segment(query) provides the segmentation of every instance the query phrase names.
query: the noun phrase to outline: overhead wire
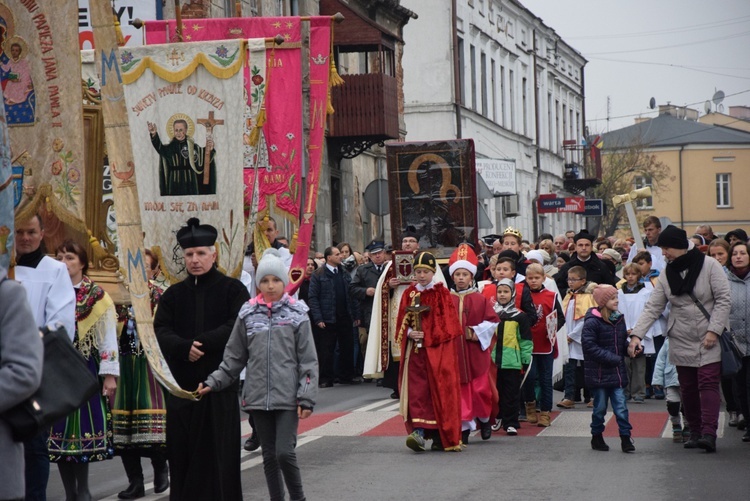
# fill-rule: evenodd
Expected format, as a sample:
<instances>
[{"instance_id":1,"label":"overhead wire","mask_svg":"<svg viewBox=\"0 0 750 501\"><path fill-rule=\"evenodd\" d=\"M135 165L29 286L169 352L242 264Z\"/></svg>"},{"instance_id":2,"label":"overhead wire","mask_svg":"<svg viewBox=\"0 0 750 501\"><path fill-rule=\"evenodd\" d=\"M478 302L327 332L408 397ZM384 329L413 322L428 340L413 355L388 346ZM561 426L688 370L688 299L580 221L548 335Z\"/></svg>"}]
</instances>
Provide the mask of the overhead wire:
<instances>
[{"instance_id":1,"label":"overhead wire","mask_svg":"<svg viewBox=\"0 0 750 501\"><path fill-rule=\"evenodd\" d=\"M673 28L668 29L651 31L616 34L588 35L576 36L566 36L565 39L575 40L594 39L598 40L603 39L629 38L651 36L665 35L704 29L713 29L724 26L743 23L750 17L750 15L723 20Z\"/></svg>"},{"instance_id":2,"label":"overhead wire","mask_svg":"<svg viewBox=\"0 0 750 501\"><path fill-rule=\"evenodd\" d=\"M652 65L664 66L690 70L698 72L739 79L750 80L750 76L742 76L716 72L696 67L689 66L670 63L626 60L597 57L590 57L590 59L611 62L637 64ZM750 68L733 68L742 71L750 71Z\"/></svg>"},{"instance_id":3,"label":"overhead wire","mask_svg":"<svg viewBox=\"0 0 750 501\"><path fill-rule=\"evenodd\" d=\"M726 40L744 37L750 35L750 30L738 33L715 38L682 43L678 44L665 46L644 48L640 49L632 49L616 51L608 51L600 52L584 53L585 57L600 55L619 54L628 53L643 52L682 47L699 44Z\"/></svg>"},{"instance_id":4,"label":"overhead wire","mask_svg":"<svg viewBox=\"0 0 750 501\"><path fill-rule=\"evenodd\" d=\"M630 114L611 117L599 118L587 119L586 122L591 122L611 120L623 118L630 118L644 115L644 111L643 112ZM742 94L750 92L750 88L745 90L730 94L725 94L724 98L731 97ZM687 104L684 106L693 106L698 104L702 104L705 100ZM656 110L650 110L648 113Z\"/></svg>"}]
</instances>

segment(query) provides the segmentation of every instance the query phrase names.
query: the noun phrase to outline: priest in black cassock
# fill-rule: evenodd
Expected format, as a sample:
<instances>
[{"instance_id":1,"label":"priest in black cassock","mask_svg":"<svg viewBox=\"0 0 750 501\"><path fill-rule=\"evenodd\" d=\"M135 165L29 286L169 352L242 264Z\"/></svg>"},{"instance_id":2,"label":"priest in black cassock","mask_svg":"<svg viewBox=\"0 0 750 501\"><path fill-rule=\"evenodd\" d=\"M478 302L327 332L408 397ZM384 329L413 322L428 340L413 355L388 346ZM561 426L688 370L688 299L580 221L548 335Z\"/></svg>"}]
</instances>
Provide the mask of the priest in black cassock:
<instances>
[{"instance_id":1,"label":"priest in black cassock","mask_svg":"<svg viewBox=\"0 0 750 501\"><path fill-rule=\"evenodd\" d=\"M188 275L186 279L168 288L163 295L154 319L154 327L160 347L175 379L182 388L194 389L209 376L222 362L223 352L242 304L250 298L247 290L240 281L223 275L216 267L216 252L214 246L218 231L210 225L201 225L198 219L192 218L177 233L178 244L183 248ZM170 500L241 500L239 403L236 390L210 393L197 402L169 395L167 402L167 446L171 475Z\"/></svg>"}]
</instances>

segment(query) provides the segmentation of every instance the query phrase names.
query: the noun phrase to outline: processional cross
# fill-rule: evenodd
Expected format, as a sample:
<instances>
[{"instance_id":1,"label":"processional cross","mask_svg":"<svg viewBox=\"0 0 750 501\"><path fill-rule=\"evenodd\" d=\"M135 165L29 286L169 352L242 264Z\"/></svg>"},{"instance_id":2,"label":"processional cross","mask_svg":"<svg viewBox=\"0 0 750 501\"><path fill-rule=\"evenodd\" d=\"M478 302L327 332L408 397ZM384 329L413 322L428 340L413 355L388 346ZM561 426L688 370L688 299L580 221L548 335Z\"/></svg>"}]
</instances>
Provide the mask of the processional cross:
<instances>
[{"instance_id":1,"label":"processional cross","mask_svg":"<svg viewBox=\"0 0 750 501\"><path fill-rule=\"evenodd\" d=\"M412 305L406 308L407 312L411 313L414 321L414 330L422 332L422 325L421 323L422 315L428 312L431 308L425 305L421 305L420 293L415 293L412 300ZM423 346L421 339L416 341L416 351Z\"/></svg>"},{"instance_id":2,"label":"processional cross","mask_svg":"<svg viewBox=\"0 0 750 501\"><path fill-rule=\"evenodd\" d=\"M212 134L214 126L224 124L224 120L216 119L214 117L214 112L210 110L208 118L197 119L197 123L206 127L206 142L211 141L213 144L213 139ZM210 163L210 156L211 152L209 148L205 148L204 161L204 167L203 184L205 185L209 184L210 178L210 171L209 167Z\"/></svg>"}]
</instances>

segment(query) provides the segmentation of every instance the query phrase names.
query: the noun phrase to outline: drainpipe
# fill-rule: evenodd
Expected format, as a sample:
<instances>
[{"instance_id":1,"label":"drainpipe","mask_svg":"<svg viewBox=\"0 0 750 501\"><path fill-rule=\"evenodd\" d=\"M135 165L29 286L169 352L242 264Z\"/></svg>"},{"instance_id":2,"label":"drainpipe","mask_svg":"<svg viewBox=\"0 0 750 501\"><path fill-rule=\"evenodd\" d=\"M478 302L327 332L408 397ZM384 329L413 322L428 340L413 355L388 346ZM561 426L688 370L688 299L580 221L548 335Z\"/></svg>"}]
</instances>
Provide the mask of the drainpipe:
<instances>
[{"instance_id":1,"label":"drainpipe","mask_svg":"<svg viewBox=\"0 0 750 501\"><path fill-rule=\"evenodd\" d=\"M537 173L536 182L536 195L533 200L532 204L533 226L534 238L537 239L540 233L539 228L538 202L541 191L541 155L539 142L540 138L539 101L539 93L537 71L537 48L536 30L532 30L533 44L533 68L534 102L535 141L534 139L536 166Z\"/></svg>"},{"instance_id":2,"label":"drainpipe","mask_svg":"<svg viewBox=\"0 0 750 501\"><path fill-rule=\"evenodd\" d=\"M684 147L684 145L681 145L679 153L679 174L680 204L680 227L684 229L684 222L683 199L683 165L682 158Z\"/></svg>"},{"instance_id":3,"label":"drainpipe","mask_svg":"<svg viewBox=\"0 0 750 501\"><path fill-rule=\"evenodd\" d=\"M454 90L454 103L456 119L456 139L462 139L461 111L461 92L460 71L458 49L457 15L457 0L452 0L452 34L453 56Z\"/></svg>"}]
</instances>

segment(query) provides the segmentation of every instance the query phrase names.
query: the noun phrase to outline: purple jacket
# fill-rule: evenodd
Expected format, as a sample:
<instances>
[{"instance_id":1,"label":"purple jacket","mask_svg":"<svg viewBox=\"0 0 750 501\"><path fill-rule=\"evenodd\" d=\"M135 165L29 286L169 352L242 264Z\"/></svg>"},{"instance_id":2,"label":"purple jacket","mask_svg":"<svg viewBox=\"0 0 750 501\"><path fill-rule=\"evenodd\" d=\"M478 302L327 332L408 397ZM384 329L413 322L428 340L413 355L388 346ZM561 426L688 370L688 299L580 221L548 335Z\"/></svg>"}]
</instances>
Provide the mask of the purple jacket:
<instances>
[{"instance_id":1,"label":"purple jacket","mask_svg":"<svg viewBox=\"0 0 750 501\"><path fill-rule=\"evenodd\" d=\"M582 334L582 343L585 360L584 367L585 385L592 388L622 388L628 386L628 377L625 362L627 355L627 332L624 317L620 317L614 324L602 318L600 311L596 308L592 308L586 313Z\"/></svg>"}]
</instances>

